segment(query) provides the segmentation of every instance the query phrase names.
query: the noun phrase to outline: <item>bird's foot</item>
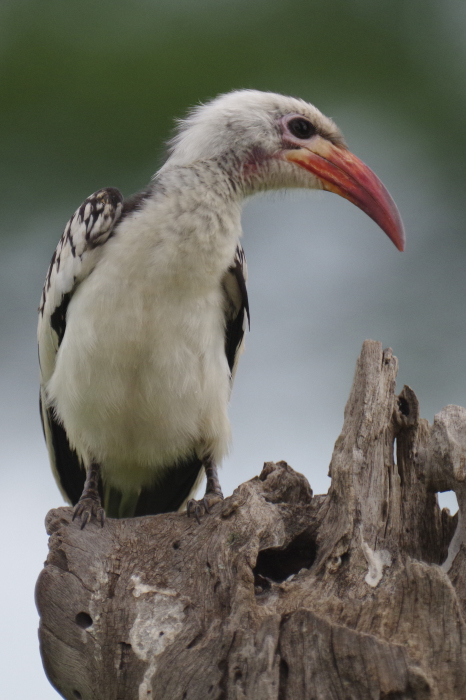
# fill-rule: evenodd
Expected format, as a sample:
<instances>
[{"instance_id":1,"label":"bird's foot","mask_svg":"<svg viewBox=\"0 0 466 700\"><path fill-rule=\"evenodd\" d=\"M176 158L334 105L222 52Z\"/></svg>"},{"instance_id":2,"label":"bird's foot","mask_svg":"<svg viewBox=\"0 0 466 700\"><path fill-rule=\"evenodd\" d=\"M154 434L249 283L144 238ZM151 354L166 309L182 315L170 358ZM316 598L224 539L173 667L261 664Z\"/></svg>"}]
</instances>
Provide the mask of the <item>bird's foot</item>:
<instances>
[{"instance_id":1,"label":"bird's foot","mask_svg":"<svg viewBox=\"0 0 466 700\"><path fill-rule=\"evenodd\" d=\"M99 497L91 496L82 496L75 507L72 520L79 516L81 519L81 529L84 529L87 523L94 519L101 524L102 528L105 520L105 512Z\"/></svg>"},{"instance_id":2,"label":"bird's foot","mask_svg":"<svg viewBox=\"0 0 466 700\"><path fill-rule=\"evenodd\" d=\"M210 514L211 507L224 500L222 492L214 491L210 492L207 492L201 500L190 499L187 504L187 514L189 518L193 514L199 525L201 516L206 514Z\"/></svg>"}]
</instances>

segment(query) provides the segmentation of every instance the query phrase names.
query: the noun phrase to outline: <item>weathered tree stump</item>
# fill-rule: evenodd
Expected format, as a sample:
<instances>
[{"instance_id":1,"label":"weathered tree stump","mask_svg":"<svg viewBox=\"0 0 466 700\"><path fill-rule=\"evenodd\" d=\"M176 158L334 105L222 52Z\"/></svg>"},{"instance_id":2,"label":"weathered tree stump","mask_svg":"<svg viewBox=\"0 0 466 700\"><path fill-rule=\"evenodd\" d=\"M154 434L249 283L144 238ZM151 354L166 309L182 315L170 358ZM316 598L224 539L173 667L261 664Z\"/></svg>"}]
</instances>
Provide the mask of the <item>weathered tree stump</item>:
<instances>
[{"instance_id":1,"label":"weathered tree stump","mask_svg":"<svg viewBox=\"0 0 466 700\"><path fill-rule=\"evenodd\" d=\"M82 532L68 507L49 512L50 553L37 585L42 659L51 684L68 700L246 700L422 700L464 700L466 696L466 409L449 406L436 416L432 427L420 417L417 399L408 386L395 396L396 357L375 342L366 340L359 360L341 434L336 443L330 468L332 483L327 495L314 497L306 479L283 462L265 464L261 475L242 485L199 524L180 513L125 520L108 520L103 529L91 522ZM460 518L438 508L436 491L455 490L460 508Z\"/></svg>"}]
</instances>

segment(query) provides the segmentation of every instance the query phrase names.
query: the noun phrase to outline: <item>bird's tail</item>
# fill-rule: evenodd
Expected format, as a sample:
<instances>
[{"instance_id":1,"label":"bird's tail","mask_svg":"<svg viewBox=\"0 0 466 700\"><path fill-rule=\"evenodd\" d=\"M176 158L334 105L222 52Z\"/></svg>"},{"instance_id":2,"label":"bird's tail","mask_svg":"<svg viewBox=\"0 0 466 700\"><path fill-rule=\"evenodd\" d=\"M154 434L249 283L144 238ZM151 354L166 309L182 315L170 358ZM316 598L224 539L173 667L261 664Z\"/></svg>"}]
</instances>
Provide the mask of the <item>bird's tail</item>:
<instances>
[{"instance_id":1,"label":"bird's tail","mask_svg":"<svg viewBox=\"0 0 466 700\"><path fill-rule=\"evenodd\" d=\"M204 475L201 460L194 456L164 469L158 479L152 486L144 488L139 492L133 492L123 493L113 487L104 484L104 506L107 518L120 518L135 517L170 512L175 512L181 509L199 485Z\"/></svg>"}]
</instances>

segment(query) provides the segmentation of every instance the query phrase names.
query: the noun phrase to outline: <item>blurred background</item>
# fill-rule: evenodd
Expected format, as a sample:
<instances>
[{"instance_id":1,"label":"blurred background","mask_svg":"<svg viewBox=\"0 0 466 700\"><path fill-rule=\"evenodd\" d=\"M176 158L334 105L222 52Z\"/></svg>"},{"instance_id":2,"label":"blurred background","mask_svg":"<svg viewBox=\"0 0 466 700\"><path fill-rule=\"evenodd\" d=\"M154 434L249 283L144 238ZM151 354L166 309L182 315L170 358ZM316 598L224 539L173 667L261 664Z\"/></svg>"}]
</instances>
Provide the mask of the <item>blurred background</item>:
<instances>
[{"instance_id":1,"label":"blurred background","mask_svg":"<svg viewBox=\"0 0 466 700\"><path fill-rule=\"evenodd\" d=\"M43 675L38 649L33 588L48 551L43 522L47 509L63 504L49 469L38 413L38 375L35 333L37 307L48 263L66 221L87 195L104 186L115 186L128 195L144 187L161 162L174 117L183 116L189 106L235 88L257 88L301 96L335 119L353 152L374 169L395 198L407 228L407 251L401 255L370 219L348 202L327 192L268 195L246 203L243 220L250 278L251 330L237 376L231 407L234 445L220 475L225 494L260 472L264 460L285 460L307 476L315 493L327 492L327 471L363 339L372 338L392 347L400 362L398 389L408 382L420 398L421 414L430 420L447 403L466 405L465 239L466 4L461 0L331 0L99 0L3 0L0 6L1 298L1 429L2 616L5 631L0 655L2 690L6 697L52 700L58 696ZM455 498L447 493L440 502L456 511Z\"/></svg>"}]
</instances>

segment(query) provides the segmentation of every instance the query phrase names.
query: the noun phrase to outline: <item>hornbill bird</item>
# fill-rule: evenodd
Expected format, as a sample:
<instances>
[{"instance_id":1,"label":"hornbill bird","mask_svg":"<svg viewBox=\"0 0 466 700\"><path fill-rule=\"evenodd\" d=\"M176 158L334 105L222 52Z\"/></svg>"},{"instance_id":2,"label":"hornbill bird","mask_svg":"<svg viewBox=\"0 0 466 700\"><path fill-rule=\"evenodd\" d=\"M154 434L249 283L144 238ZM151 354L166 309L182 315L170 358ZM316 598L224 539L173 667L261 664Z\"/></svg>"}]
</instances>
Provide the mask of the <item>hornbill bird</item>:
<instances>
[{"instance_id":1,"label":"hornbill bird","mask_svg":"<svg viewBox=\"0 0 466 700\"><path fill-rule=\"evenodd\" d=\"M367 213L402 251L404 246L403 224L392 198L374 173L348 150L338 126L313 106L300 99L252 90L230 92L194 109L179 125L166 161L145 191L125 201L115 188L101 189L85 200L67 224L48 269L40 305L38 334L41 383L41 417L53 472L65 499L74 505L82 527L93 517L103 525L104 517L130 517L178 510L184 507L198 518L223 498L216 467L228 451L230 428L227 410L232 384L249 318L245 257L240 242L243 199L259 191L283 188L325 189L343 196ZM190 497L205 472L208 480L204 499L196 501Z\"/></svg>"}]
</instances>

